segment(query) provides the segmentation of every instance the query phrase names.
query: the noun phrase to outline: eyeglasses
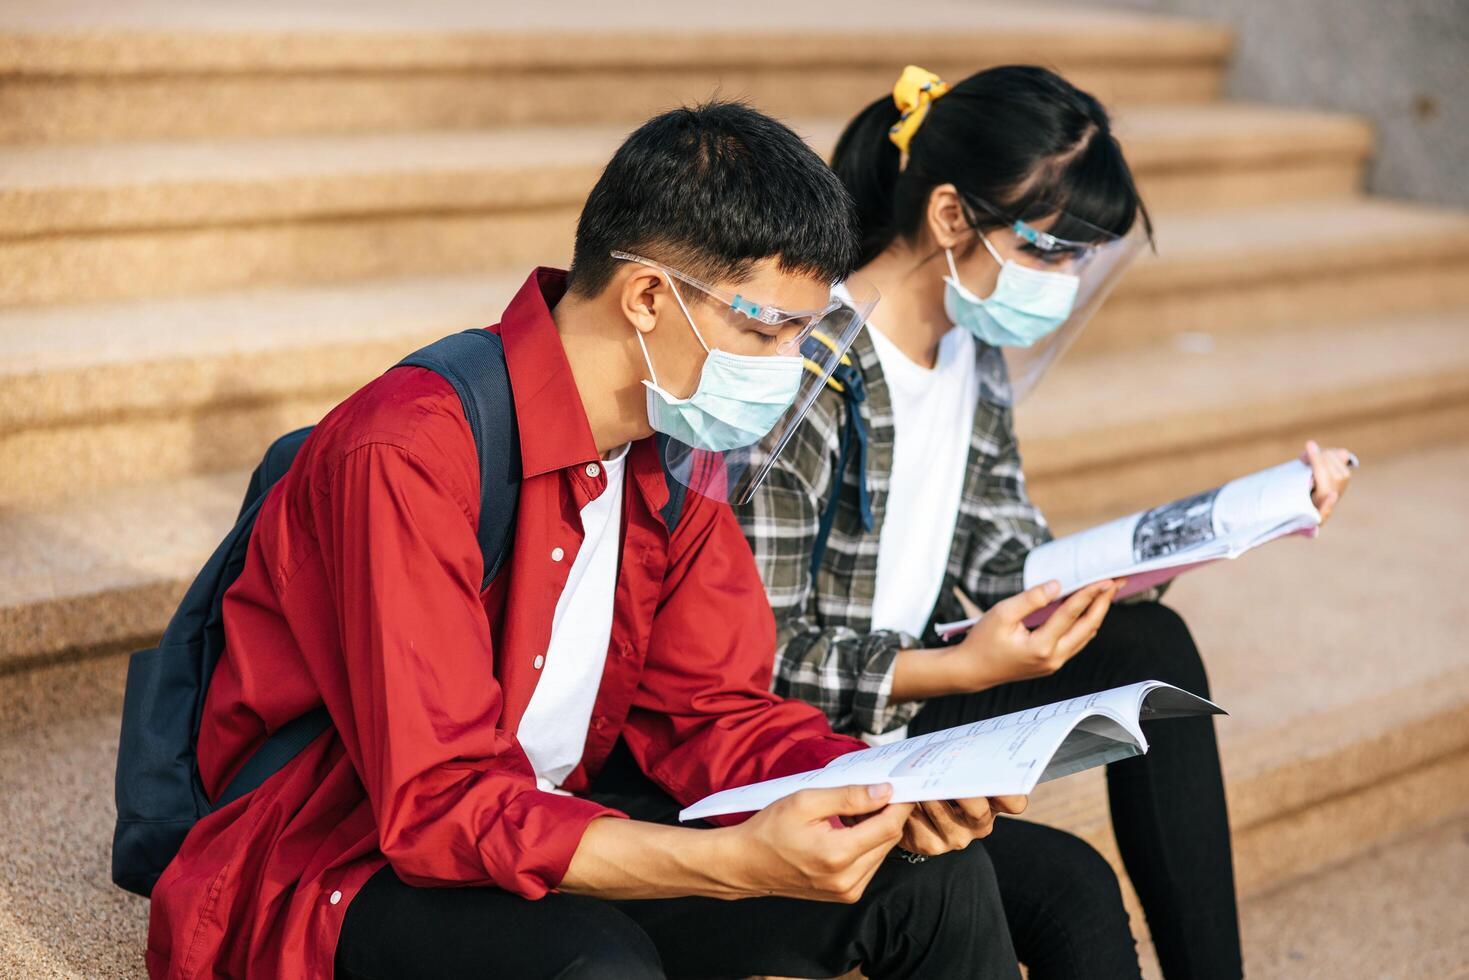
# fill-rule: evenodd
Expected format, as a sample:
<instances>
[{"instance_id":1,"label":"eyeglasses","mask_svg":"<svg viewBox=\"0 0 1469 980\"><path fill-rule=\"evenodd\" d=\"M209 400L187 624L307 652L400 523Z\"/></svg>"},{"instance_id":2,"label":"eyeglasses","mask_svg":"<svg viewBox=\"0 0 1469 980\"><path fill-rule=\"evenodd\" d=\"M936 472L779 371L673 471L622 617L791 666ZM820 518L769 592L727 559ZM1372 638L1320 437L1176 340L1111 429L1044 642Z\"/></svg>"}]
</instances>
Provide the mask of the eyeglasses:
<instances>
[{"instance_id":1,"label":"eyeglasses","mask_svg":"<svg viewBox=\"0 0 1469 980\"><path fill-rule=\"evenodd\" d=\"M610 254L614 259L634 262L654 268L686 285L706 294L731 311L761 324L786 328L795 328L795 336L782 338L782 346L797 346L809 336L817 323L834 312L843 304L835 297L823 308L811 310L793 311L759 303L744 296L724 290L651 259L631 253L613 250Z\"/></svg>"},{"instance_id":2,"label":"eyeglasses","mask_svg":"<svg viewBox=\"0 0 1469 980\"><path fill-rule=\"evenodd\" d=\"M1051 262L1065 260L1082 261L1089 257L1099 248L1118 240L1120 236L1057 208L1046 210L1043 205L1037 207L1045 213L1063 216L1068 224L1079 225L1095 235L1090 241L1079 241L1062 238L1037 228L1028 222L995 206L976 196L961 191L963 201L1007 224L1009 230L1027 251Z\"/></svg>"}]
</instances>

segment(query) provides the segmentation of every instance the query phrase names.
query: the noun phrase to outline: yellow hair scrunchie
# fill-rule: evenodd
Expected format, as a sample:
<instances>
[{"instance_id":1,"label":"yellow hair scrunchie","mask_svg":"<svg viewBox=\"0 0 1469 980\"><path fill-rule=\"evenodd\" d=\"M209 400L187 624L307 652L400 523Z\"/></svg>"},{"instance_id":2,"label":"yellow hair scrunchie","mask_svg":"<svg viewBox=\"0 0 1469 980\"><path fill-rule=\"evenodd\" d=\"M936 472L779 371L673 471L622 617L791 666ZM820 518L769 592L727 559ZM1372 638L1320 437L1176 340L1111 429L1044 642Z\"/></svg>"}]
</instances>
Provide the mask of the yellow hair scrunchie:
<instances>
[{"instance_id":1,"label":"yellow hair scrunchie","mask_svg":"<svg viewBox=\"0 0 1469 980\"><path fill-rule=\"evenodd\" d=\"M901 114L899 120L889 131L889 138L903 154L907 154L910 142L926 118L931 104L949 91L949 87L939 76L916 65L907 65L893 87L893 99Z\"/></svg>"}]
</instances>

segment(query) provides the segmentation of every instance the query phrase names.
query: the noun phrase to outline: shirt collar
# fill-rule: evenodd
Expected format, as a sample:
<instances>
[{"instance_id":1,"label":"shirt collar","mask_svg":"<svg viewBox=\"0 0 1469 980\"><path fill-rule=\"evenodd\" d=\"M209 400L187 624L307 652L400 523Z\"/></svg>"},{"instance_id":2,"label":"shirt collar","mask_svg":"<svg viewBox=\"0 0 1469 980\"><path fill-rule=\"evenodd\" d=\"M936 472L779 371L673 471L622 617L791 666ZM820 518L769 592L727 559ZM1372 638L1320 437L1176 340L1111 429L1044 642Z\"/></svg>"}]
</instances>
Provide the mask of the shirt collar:
<instances>
[{"instance_id":1,"label":"shirt collar","mask_svg":"<svg viewBox=\"0 0 1469 980\"><path fill-rule=\"evenodd\" d=\"M550 311L566 292L567 272L540 266L528 278L504 311L497 330L502 339L517 417L523 476L530 477L597 460L599 456L584 407Z\"/></svg>"}]
</instances>

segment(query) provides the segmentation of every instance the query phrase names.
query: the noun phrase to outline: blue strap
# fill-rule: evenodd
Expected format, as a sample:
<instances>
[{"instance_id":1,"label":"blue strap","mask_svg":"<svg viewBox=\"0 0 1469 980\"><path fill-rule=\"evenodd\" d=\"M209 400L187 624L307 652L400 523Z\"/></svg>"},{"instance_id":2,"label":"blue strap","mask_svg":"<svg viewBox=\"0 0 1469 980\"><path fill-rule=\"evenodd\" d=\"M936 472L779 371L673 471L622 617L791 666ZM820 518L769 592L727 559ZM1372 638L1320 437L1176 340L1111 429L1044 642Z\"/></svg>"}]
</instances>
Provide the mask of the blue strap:
<instances>
[{"instance_id":1,"label":"blue strap","mask_svg":"<svg viewBox=\"0 0 1469 980\"><path fill-rule=\"evenodd\" d=\"M275 731L245 763L215 801L215 808L223 807L258 787L268 778L282 768L312 741L330 727L332 721L324 705L318 707L294 719Z\"/></svg>"},{"instance_id":2,"label":"blue strap","mask_svg":"<svg viewBox=\"0 0 1469 980\"><path fill-rule=\"evenodd\" d=\"M501 337L484 329L472 329L444 338L404 358L397 366L416 366L435 371L451 384L459 396L478 451L481 475L481 503L477 535L483 559L484 575L480 589L486 587L504 562L510 550L522 472L516 416Z\"/></svg>"},{"instance_id":3,"label":"blue strap","mask_svg":"<svg viewBox=\"0 0 1469 980\"><path fill-rule=\"evenodd\" d=\"M871 531L874 524L867 481L867 430L859 407L866 397L861 374L855 364L839 364L831 379L841 385L845 411L845 420L839 435L838 458L832 475L830 496L819 522L817 536L812 550L810 570L813 586L822 562L839 504L849 459L855 457L857 464L858 508L864 530Z\"/></svg>"},{"instance_id":4,"label":"blue strap","mask_svg":"<svg viewBox=\"0 0 1469 980\"><path fill-rule=\"evenodd\" d=\"M676 478L672 472L667 461L669 436L659 432L656 436L656 445L663 464L664 477L669 496L667 501L660 512L670 536L679 523L684 507L687 489L683 482Z\"/></svg>"}]
</instances>

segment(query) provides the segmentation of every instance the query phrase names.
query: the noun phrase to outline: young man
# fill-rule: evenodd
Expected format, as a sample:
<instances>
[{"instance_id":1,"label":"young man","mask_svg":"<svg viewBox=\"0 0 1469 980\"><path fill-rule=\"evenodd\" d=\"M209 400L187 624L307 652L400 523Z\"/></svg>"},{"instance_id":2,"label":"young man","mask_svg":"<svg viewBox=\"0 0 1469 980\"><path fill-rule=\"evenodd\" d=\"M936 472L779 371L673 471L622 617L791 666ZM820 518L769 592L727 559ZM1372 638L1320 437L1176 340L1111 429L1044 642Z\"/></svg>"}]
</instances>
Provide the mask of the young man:
<instances>
[{"instance_id":1,"label":"young man","mask_svg":"<svg viewBox=\"0 0 1469 980\"><path fill-rule=\"evenodd\" d=\"M833 174L790 130L740 104L716 104L659 115L632 135L609 164L580 217L572 274L537 269L493 328L503 342L518 426L522 471L513 552L484 592L476 532L480 494L475 442L451 385L425 368L396 368L351 396L318 426L260 512L244 569L224 603L226 650L210 685L197 752L206 787L216 794L270 732L321 703L333 726L258 789L198 823L154 890L147 962L153 977L649 977L665 975L840 974L859 962L869 976L1015 976L1015 963L985 851L963 845L989 832L995 810L1018 811L1024 801L983 799L951 803L943 840L913 838L909 806L886 806L888 787L802 792L737 825L696 829L640 821L724 788L816 767L863 744L832 733L819 710L770 694L774 625L753 560L727 505L690 492L670 533L661 513L670 495L660 439L715 453L758 441L793 403L805 371L794 352L856 260L851 206ZM956 850L927 864L889 858L900 841L928 854Z\"/></svg>"}]
</instances>

